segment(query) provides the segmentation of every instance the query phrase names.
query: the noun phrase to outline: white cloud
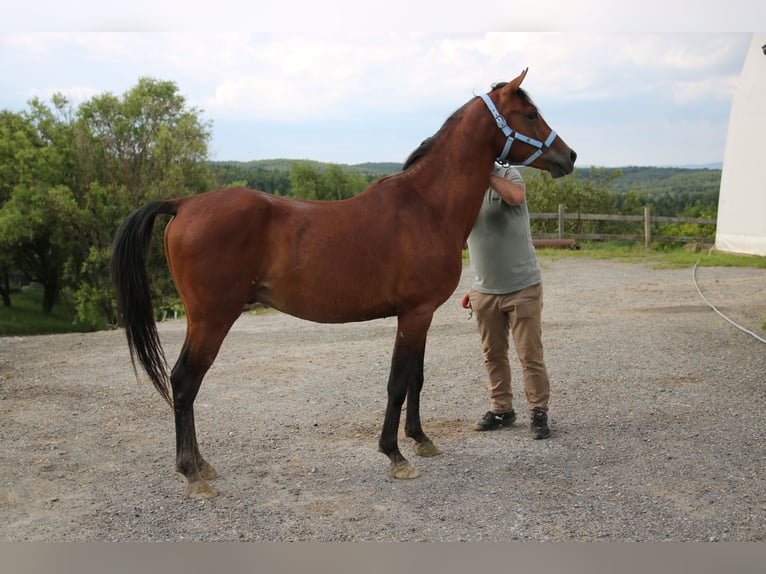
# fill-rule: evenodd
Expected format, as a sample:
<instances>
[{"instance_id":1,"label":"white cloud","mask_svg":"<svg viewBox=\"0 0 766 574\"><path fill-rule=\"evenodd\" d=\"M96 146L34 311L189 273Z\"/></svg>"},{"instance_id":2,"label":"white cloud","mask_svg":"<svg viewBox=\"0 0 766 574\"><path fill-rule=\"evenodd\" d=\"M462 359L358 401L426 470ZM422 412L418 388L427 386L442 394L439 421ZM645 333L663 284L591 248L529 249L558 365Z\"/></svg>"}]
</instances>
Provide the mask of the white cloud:
<instances>
[{"instance_id":1,"label":"white cloud","mask_svg":"<svg viewBox=\"0 0 766 574\"><path fill-rule=\"evenodd\" d=\"M332 115L360 108L383 109L411 108L424 98L433 98L460 85L466 100L471 94L465 90L465 76L444 71L463 68L451 61L438 44L440 38L393 34L361 37L294 36L258 39L248 46L248 66L232 63L212 95L205 102L204 107L223 114L244 113L251 117L267 117L274 113L291 112L293 120L313 115L319 111Z\"/></svg>"},{"instance_id":2,"label":"white cloud","mask_svg":"<svg viewBox=\"0 0 766 574\"><path fill-rule=\"evenodd\" d=\"M492 82L509 80L529 66L525 86L556 129L572 118L585 124L578 135L584 152L603 123L616 133L632 129L630 121L639 113L651 133L654 116L704 121L712 113L717 119L726 116L750 36L726 34L590 34L562 32L540 33L386 33L373 31L363 34L273 33L265 34L147 33L103 34L91 33L7 34L0 36L3 55L0 65L0 107L20 108L31 94L46 98L58 90L76 102L107 91L120 95L144 75L175 82L190 104L202 108L209 119L215 120L242 121L263 133L264 126L286 122L297 135L301 128L330 131L315 139L328 142L322 152L327 154L341 126L362 126L371 147L364 160L376 160L374 150L382 148L383 134L395 133L408 147L388 156L402 156L474 94L488 90ZM601 138L592 143L614 155L616 144ZM651 113L641 112L641 106L651 106Z\"/></svg>"},{"instance_id":3,"label":"white cloud","mask_svg":"<svg viewBox=\"0 0 766 574\"><path fill-rule=\"evenodd\" d=\"M671 87L673 100L677 103L682 105L709 100L729 101L735 92L738 78L737 76L725 76L719 77L701 78L703 79L674 82Z\"/></svg>"}]
</instances>

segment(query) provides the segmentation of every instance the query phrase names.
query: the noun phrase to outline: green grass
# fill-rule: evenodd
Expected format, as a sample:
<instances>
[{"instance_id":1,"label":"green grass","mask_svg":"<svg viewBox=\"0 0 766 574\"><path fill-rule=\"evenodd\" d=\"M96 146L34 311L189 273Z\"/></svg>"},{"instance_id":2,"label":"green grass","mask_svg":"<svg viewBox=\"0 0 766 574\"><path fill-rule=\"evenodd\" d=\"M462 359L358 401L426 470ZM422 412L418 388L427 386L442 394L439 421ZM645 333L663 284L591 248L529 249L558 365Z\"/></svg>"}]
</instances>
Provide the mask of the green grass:
<instances>
[{"instance_id":1,"label":"green grass","mask_svg":"<svg viewBox=\"0 0 766 574\"><path fill-rule=\"evenodd\" d=\"M0 304L0 336L46 334L76 332L81 332L87 330L76 326L75 321L75 312L72 306L62 303L55 305L51 314L47 315L42 312L42 290L39 285L33 284L11 294L11 307L7 308Z\"/></svg>"}]
</instances>

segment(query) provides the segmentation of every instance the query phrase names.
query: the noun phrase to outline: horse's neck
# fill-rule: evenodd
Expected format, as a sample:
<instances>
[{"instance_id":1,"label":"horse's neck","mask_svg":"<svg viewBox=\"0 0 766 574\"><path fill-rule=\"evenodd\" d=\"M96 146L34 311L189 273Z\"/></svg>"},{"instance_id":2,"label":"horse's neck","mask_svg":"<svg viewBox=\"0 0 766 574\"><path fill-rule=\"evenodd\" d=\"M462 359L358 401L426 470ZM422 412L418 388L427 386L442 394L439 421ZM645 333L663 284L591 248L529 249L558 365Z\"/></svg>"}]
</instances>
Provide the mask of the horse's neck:
<instances>
[{"instance_id":1,"label":"horse's neck","mask_svg":"<svg viewBox=\"0 0 766 574\"><path fill-rule=\"evenodd\" d=\"M413 177L418 179L418 187L425 201L432 205L433 212L442 214L445 225L454 226L456 233L460 233L463 242L471 230L479 213L484 193L488 186L493 163L496 154L492 144L494 133L488 132L489 127L496 129L494 122L486 129L482 129L487 122L474 121L469 115L449 127L413 170Z\"/></svg>"}]
</instances>

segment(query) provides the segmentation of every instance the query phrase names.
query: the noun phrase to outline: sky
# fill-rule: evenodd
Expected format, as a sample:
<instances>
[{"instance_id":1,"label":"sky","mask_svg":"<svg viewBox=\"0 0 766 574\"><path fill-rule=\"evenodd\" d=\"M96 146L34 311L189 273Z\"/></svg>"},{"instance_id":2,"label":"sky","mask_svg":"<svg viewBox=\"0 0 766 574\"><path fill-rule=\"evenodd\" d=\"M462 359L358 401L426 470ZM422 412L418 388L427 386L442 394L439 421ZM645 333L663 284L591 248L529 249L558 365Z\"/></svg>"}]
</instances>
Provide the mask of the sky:
<instances>
[{"instance_id":1,"label":"sky","mask_svg":"<svg viewBox=\"0 0 766 574\"><path fill-rule=\"evenodd\" d=\"M578 153L580 166L683 165L720 164L723 158L730 107L753 31L766 29L766 8L733 20L730 12L741 0L729 0L726 11L705 13L703 1L678 0L670 10L657 0L644 0L642 10L614 15L616 1L582 0L548 18L538 7L552 4L515 0L517 15L501 26L502 18L464 18L453 12L430 16L428 3L414 3L427 26L415 24L401 15L407 4L398 0L385 3L310 2L291 12L292 3L262 3L262 11L225 10L225 0L208 18L205 12L178 18L171 8L149 19L150 2L139 0L131 13L60 12L56 3L34 21L39 31L22 31L29 8L13 3L11 18L0 25L0 109L23 111L34 95L48 101L54 93L64 94L76 105L106 91L120 96L145 76L174 82L187 101L212 126L211 159L244 161L279 158L308 159L332 163L401 162L423 139L437 131L449 115L475 95L488 91L493 82L511 80L528 67L524 85L547 121ZM485 0L475 0L465 5L481 8ZM623 25L604 24L615 16ZM196 5L183 3L185 15ZM345 23L338 21L338 13L348 14Z\"/></svg>"}]
</instances>

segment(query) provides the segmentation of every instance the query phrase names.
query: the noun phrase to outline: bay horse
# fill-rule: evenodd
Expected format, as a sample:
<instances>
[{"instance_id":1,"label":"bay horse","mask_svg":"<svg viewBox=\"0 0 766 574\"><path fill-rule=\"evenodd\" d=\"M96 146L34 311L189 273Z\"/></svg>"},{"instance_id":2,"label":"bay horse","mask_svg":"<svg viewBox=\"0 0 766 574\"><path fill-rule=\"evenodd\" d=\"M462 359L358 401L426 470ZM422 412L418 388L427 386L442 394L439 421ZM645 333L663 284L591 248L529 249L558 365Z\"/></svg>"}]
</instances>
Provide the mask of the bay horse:
<instances>
[{"instance_id":1,"label":"bay horse","mask_svg":"<svg viewBox=\"0 0 766 574\"><path fill-rule=\"evenodd\" d=\"M205 374L212 365L227 334L246 304L258 302L291 315L319 323L345 323L397 316L397 326L387 388L388 397L378 449L390 458L390 476L400 479L418 478L419 472L399 451L397 436L403 404L407 398L405 436L414 439L415 454L429 457L442 453L422 430L419 401L424 379L424 357L427 334L435 311L453 293L461 277L463 244L475 223L495 158L548 171L556 178L572 173L576 154L547 124L521 85L526 69L516 78L472 99L452 114L431 139L428 149L413 166L397 174L381 178L350 200L310 201L286 198L244 188L220 189L193 196L148 203L132 212L118 229L113 244L111 269L120 319L125 329L134 369L138 360L155 386L174 411L176 435L176 469L187 478L185 496L195 499L211 498L218 494L208 481L217 473L200 453L195 430L193 404ZM155 324L145 260L155 219L159 215L173 216L165 228L164 249L171 276L187 313L186 337L170 376Z\"/></svg>"}]
</instances>

